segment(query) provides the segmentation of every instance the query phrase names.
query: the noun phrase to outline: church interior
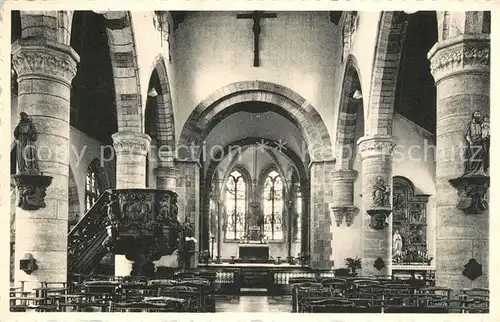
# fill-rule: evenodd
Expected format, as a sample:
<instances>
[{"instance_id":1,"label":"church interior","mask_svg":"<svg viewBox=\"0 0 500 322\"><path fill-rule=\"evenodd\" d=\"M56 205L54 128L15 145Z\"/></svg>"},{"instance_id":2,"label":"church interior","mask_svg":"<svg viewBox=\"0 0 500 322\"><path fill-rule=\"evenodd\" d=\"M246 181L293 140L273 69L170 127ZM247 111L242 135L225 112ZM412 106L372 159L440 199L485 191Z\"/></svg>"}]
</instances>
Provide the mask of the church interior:
<instances>
[{"instance_id":1,"label":"church interior","mask_svg":"<svg viewBox=\"0 0 500 322\"><path fill-rule=\"evenodd\" d=\"M166 312L489 313L489 214L490 12L482 11L276 11L11 11L11 123L10 310L18 312Z\"/></svg>"}]
</instances>

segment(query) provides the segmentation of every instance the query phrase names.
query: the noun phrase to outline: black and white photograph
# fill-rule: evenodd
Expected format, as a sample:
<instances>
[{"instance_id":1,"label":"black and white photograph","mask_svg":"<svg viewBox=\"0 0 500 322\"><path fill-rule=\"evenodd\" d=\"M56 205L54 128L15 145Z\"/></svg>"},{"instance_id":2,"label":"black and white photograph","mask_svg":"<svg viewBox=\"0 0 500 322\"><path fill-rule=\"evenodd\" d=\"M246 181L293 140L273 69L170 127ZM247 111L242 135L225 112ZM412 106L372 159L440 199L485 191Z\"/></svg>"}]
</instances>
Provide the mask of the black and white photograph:
<instances>
[{"instance_id":1,"label":"black and white photograph","mask_svg":"<svg viewBox=\"0 0 500 322\"><path fill-rule=\"evenodd\" d=\"M193 4L170 11L166 2L156 8L146 2L129 10L107 8L71 7L42 9L16 5L14 0L2 13L3 42L4 86L2 90L2 175L6 180L10 160L10 197L1 198L6 253L2 252L6 270L10 255L10 269L2 278L10 290L1 294L10 316L22 321L23 314L35 312L106 312L112 319L114 312L156 313L154 319L180 313L203 319L210 313L330 313L341 319L349 313L419 313L490 314L494 256L490 257L490 209L495 202L490 197L490 167L495 168L490 139L490 88L492 7L465 9L463 3L440 10L395 7L386 2L370 10L343 8L341 2L310 11L302 1L289 10L273 8L258 0L249 7L206 10Z\"/></svg>"}]
</instances>

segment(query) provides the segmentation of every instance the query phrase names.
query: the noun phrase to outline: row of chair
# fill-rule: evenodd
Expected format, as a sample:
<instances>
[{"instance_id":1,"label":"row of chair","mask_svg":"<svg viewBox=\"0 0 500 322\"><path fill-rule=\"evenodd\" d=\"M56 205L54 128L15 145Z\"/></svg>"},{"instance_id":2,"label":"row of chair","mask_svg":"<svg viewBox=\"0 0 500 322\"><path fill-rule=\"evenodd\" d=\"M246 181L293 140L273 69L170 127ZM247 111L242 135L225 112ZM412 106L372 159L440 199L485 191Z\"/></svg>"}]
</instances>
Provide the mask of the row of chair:
<instances>
[{"instance_id":1,"label":"row of chair","mask_svg":"<svg viewBox=\"0 0 500 322\"><path fill-rule=\"evenodd\" d=\"M489 291L485 289L473 289L461 290L458 296L452 296L452 289L432 287L414 280L399 280L368 278L346 279L339 278L323 279L292 279L292 312L344 312L389 313L393 312L404 313L416 312L421 313L446 313L451 312L474 313L483 313L489 311Z\"/></svg>"},{"instance_id":2,"label":"row of chair","mask_svg":"<svg viewBox=\"0 0 500 322\"><path fill-rule=\"evenodd\" d=\"M78 281L68 283L62 287L51 287L45 283L32 291L23 291L22 286L10 288L11 311L89 311L114 312L215 312L215 306L214 294L215 290L213 281L215 277L209 274L203 277L198 274L179 274L171 279L162 279L152 280L142 277L87 276L82 278Z\"/></svg>"}]
</instances>

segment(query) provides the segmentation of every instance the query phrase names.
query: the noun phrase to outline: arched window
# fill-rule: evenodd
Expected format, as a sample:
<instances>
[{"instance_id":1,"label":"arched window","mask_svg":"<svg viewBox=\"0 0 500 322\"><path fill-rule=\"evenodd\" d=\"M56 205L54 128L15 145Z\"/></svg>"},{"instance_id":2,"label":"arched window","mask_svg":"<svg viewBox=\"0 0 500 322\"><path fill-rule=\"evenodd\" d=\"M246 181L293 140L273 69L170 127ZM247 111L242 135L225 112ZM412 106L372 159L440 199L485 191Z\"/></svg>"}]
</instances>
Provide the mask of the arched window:
<instances>
[{"instance_id":1,"label":"arched window","mask_svg":"<svg viewBox=\"0 0 500 322\"><path fill-rule=\"evenodd\" d=\"M277 171L270 171L265 180L263 190L263 198L264 230L264 234L271 240L279 240L283 239L282 225L283 205L283 182Z\"/></svg>"},{"instance_id":2,"label":"arched window","mask_svg":"<svg viewBox=\"0 0 500 322\"><path fill-rule=\"evenodd\" d=\"M239 239L243 237L245 233L246 202L247 196L247 188L245 180L242 175L238 170L232 172L227 180L226 185L225 202L226 216L225 239Z\"/></svg>"},{"instance_id":3,"label":"arched window","mask_svg":"<svg viewBox=\"0 0 500 322\"><path fill-rule=\"evenodd\" d=\"M97 200L102 193L101 188L99 177L100 172L99 161L98 159L94 159L88 168L87 172L85 190L85 211L87 212Z\"/></svg>"}]
</instances>

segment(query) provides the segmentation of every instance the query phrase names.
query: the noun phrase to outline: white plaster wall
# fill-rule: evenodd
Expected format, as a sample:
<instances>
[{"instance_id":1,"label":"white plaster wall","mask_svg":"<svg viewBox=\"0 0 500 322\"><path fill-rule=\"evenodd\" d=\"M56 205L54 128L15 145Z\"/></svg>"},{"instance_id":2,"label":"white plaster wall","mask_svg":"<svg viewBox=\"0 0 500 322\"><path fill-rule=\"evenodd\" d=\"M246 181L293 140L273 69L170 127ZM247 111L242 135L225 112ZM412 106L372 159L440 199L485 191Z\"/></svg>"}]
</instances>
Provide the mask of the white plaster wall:
<instances>
[{"instance_id":1,"label":"white plaster wall","mask_svg":"<svg viewBox=\"0 0 500 322\"><path fill-rule=\"evenodd\" d=\"M265 19L261 20L262 32L260 37L261 59L261 67L253 67L253 45L252 20L236 20L236 12L212 12L190 13L176 32L176 43L174 55L176 74L176 87L179 91L175 101L176 135L178 137L186 120L195 106L216 90L233 82L259 80L280 84L293 90L309 101L318 111L329 128L330 136L334 137L331 129L334 94L334 66L335 62L334 49L336 27L329 19L329 15L327 11L319 13L315 12L278 12L278 17L274 19Z\"/></svg>"},{"instance_id":2,"label":"white plaster wall","mask_svg":"<svg viewBox=\"0 0 500 322\"><path fill-rule=\"evenodd\" d=\"M154 11L132 11L132 22L138 62L142 104L142 115L144 115L146 104L149 82L151 76L154 69L154 65L158 56L161 55L165 63L170 84L175 83L175 71L173 67L173 61L169 63L169 46L167 40L162 40L159 30L155 29L153 22ZM170 48L174 48L174 33L172 33L170 39L172 43ZM175 87L170 85L171 95L175 97ZM144 127L144 117L142 121Z\"/></svg>"},{"instance_id":3,"label":"white plaster wall","mask_svg":"<svg viewBox=\"0 0 500 322\"><path fill-rule=\"evenodd\" d=\"M102 146L100 142L80 131L72 127L70 129L70 144L69 161L78 189L80 209L80 215L84 215L85 205L85 181L88 168L91 162L95 158L99 158L102 162L108 181L110 184L111 188L115 188L115 180L116 176L115 163L114 159L110 161L105 161L102 157L104 149L112 150L112 146Z\"/></svg>"}]
</instances>

